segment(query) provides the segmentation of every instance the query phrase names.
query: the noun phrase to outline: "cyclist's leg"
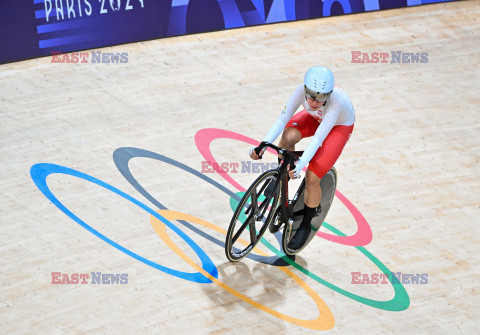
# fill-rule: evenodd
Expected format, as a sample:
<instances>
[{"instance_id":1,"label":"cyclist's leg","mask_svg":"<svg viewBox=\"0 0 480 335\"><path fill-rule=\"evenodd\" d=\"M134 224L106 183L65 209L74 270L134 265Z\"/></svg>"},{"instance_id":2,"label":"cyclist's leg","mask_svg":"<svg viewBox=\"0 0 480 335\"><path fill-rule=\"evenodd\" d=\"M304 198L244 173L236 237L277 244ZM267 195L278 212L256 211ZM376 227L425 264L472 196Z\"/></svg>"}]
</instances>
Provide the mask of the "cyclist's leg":
<instances>
[{"instance_id":1,"label":"cyclist's leg","mask_svg":"<svg viewBox=\"0 0 480 335\"><path fill-rule=\"evenodd\" d=\"M288 150L294 151L296 144L303 138L313 136L318 126L318 122L312 117L304 110L303 110L292 117L287 124L283 132L279 145L281 147Z\"/></svg>"},{"instance_id":2,"label":"cyclist's leg","mask_svg":"<svg viewBox=\"0 0 480 335\"><path fill-rule=\"evenodd\" d=\"M301 133L297 128L291 127L286 127L283 132L279 143L279 147L292 151L296 150L295 149L295 145L302 139Z\"/></svg>"},{"instance_id":3,"label":"cyclist's leg","mask_svg":"<svg viewBox=\"0 0 480 335\"><path fill-rule=\"evenodd\" d=\"M322 195L322 191L320 186L320 182L321 178L316 175L311 169L308 169L306 173L306 186L305 201L305 205L312 208L317 208L320 203Z\"/></svg>"},{"instance_id":4,"label":"cyclist's leg","mask_svg":"<svg viewBox=\"0 0 480 335\"><path fill-rule=\"evenodd\" d=\"M295 236L287 246L291 249L299 249L307 240L310 233L310 225L312 220L316 213L316 208L320 205L322 194L320 186L320 180L334 165L341 153L353 130L353 125L349 126L335 126L328 135L319 149L310 162L306 176L305 204L304 216L301 224Z\"/></svg>"},{"instance_id":5,"label":"cyclist's leg","mask_svg":"<svg viewBox=\"0 0 480 335\"><path fill-rule=\"evenodd\" d=\"M308 168L312 172L320 179L331 169L339 157L352 133L354 125L349 126L334 126L325 139L321 146L317 151L310 162ZM308 183L306 193L309 186Z\"/></svg>"},{"instance_id":6,"label":"cyclist's leg","mask_svg":"<svg viewBox=\"0 0 480 335\"><path fill-rule=\"evenodd\" d=\"M320 186L320 178L309 169L306 173L306 186L304 198L303 218L299 228L294 236L288 244L288 248L292 250L296 250L301 248L306 242L310 234L311 230L310 224L312 220L315 216L317 212L317 208L321 202L322 192Z\"/></svg>"}]
</instances>

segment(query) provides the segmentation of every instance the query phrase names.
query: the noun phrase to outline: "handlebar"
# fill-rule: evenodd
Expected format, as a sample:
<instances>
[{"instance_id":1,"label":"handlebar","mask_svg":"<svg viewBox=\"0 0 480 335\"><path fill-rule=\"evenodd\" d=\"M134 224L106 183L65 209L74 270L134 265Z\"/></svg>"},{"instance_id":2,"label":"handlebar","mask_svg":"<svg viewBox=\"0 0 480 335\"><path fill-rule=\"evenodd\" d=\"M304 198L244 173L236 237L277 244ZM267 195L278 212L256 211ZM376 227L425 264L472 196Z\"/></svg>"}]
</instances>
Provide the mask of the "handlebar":
<instances>
[{"instance_id":1,"label":"handlebar","mask_svg":"<svg viewBox=\"0 0 480 335\"><path fill-rule=\"evenodd\" d=\"M286 149L281 148L271 143L266 142L262 141L259 146L254 149L255 152L259 157L260 160L262 157L261 152L263 148L268 147L269 147L275 150L279 154L283 156L284 157L288 156L289 157L294 161L298 160L300 155L304 152L294 151L290 151Z\"/></svg>"}]
</instances>

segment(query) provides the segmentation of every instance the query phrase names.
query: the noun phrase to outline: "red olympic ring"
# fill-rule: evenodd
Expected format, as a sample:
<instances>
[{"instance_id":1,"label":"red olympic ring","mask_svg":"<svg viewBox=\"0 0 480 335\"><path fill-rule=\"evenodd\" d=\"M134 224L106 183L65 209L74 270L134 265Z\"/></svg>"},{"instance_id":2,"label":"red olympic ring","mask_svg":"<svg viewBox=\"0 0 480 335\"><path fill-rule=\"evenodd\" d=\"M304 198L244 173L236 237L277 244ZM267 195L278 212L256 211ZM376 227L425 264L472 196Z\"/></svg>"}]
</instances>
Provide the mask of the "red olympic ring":
<instances>
[{"instance_id":1,"label":"red olympic ring","mask_svg":"<svg viewBox=\"0 0 480 335\"><path fill-rule=\"evenodd\" d=\"M226 171L222 169L214 158L211 152L210 147L211 142L216 139L231 139L257 146L259 142L246 136L226 130L214 128L206 128L198 131L195 135L195 142L198 149L206 161L214 168L217 173L239 191L244 192L246 189L233 179ZM357 231L354 235L348 236L341 236L333 235L322 232L317 232L317 236L321 237L325 239L339 244L351 246L364 246L370 243L372 239L372 231L367 221L356 207L341 193L337 190L335 194L340 201L346 206L354 218L357 224ZM268 151L275 154L274 150L269 148Z\"/></svg>"}]
</instances>

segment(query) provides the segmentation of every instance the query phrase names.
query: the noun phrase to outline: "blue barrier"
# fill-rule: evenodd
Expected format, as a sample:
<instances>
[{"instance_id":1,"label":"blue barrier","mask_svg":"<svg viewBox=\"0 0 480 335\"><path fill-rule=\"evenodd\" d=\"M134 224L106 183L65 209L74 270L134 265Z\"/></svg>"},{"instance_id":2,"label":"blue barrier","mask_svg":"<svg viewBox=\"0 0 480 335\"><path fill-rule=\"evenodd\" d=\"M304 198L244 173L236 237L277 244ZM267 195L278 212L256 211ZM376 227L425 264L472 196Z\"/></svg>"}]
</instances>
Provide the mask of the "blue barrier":
<instances>
[{"instance_id":1,"label":"blue barrier","mask_svg":"<svg viewBox=\"0 0 480 335\"><path fill-rule=\"evenodd\" d=\"M457 1L455 0L284 0L24 0L2 0L0 4L0 64L25 59L50 55L55 52L62 53L158 38L234 28L305 19L419 5L435 2Z\"/></svg>"}]
</instances>

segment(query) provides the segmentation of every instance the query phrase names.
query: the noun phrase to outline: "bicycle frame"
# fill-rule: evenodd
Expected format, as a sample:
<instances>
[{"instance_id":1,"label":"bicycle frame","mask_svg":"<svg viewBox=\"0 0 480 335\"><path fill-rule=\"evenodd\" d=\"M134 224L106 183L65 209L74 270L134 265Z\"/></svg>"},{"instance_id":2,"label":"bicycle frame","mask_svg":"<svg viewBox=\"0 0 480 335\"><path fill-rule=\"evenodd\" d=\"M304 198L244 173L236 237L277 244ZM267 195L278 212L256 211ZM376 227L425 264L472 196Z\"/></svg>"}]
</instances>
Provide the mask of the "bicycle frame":
<instances>
[{"instance_id":1,"label":"bicycle frame","mask_svg":"<svg viewBox=\"0 0 480 335\"><path fill-rule=\"evenodd\" d=\"M304 245L294 250L289 248L289 243L295 231L299 229L303 219L304 209L303 199L306 188L306 181L304 177L292 200L289 200L288 191L289 172L303 152L291 151L281 148L269 143L263 142L254 150L261 159L261 154L265 147L269 147L273 149L283 158L280 162L278 169L266 171L254 181L243 196L232 217L227 233L225 245L226 257L233 262L238 261L251 251L261 238L267 227L274 234L284 227L281 244L286 255L292 256L301 251L313 238L325 219L333 199L336 187L336 172L333 167L319 183L322 190L322 198L317 210L315 222ZM250 244L240 243L244 245L235 247L236 241L247 228L250 236ZM258 231L255 223L263 221ZM244 220L240 219L241 215L247 215Z\"/></svg>"},{"instance_id":2,"label":"bicycle frame","mask_svg":"<svg viewBox=\"0 0 480 335\"><path fill-rule=\"evenodd\" d=\"M280 208L281 210L279 219L282 224L286 223L290 220L292 220L294 207L299 196L299 191L305 187L305 179L303 179L301 184L296 193L290 204L288 197L288 176L289 166L293 167L295 162L298 158L303 152L294 151L290 151L276 146L270 143L262 142L258 148L258 152L256 151L260 158L263 158L259 154L264 147L270 147L275 150L276 150L278 154L283 156L283 160L279 167L279 176L275 184L274 191L271 193L274 194L280 184L281 188L280 192L281 200L281 204Z\"/></svg>"}]
</instances>

